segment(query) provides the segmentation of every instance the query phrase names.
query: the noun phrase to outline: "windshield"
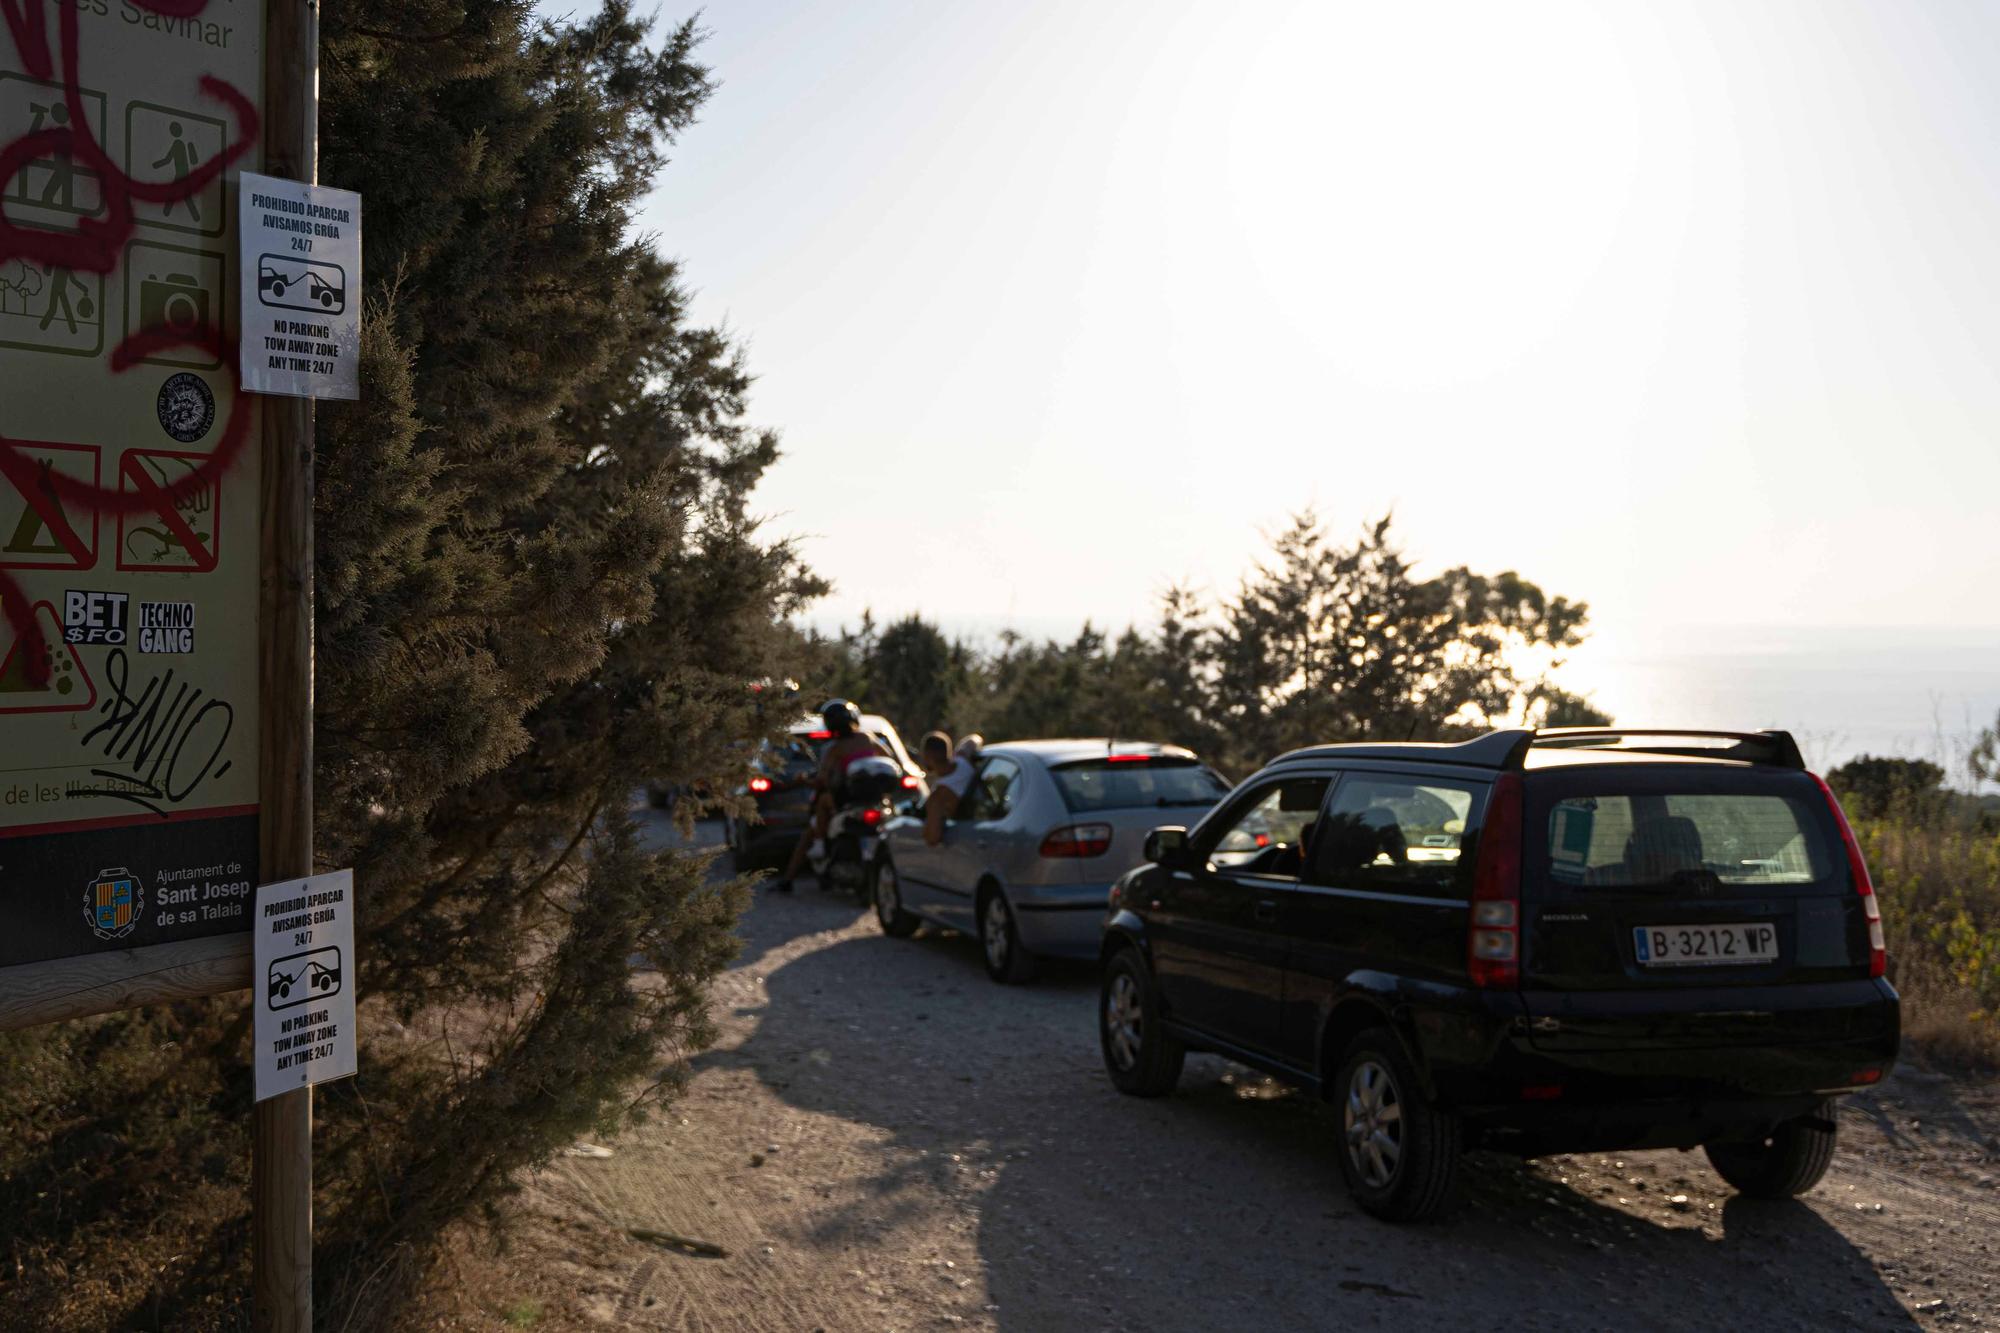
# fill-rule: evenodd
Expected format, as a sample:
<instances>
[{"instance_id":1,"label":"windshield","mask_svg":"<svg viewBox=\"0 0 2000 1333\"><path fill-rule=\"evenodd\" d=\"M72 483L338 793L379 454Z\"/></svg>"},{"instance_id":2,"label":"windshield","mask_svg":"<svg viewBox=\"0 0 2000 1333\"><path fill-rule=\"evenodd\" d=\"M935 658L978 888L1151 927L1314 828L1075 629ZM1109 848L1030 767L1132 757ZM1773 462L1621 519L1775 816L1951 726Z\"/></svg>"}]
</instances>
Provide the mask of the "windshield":
<instances>
[{"instance_id":1,"label":"windshield","mask_svg":"<svg viewBox=\"0 0 2000 1333\"><path fill-rule=\"evenodd\" d=\"M1145 807L1208 807L1222 798L1230 789L1212 772L1193 759L1152 759L1140 761L1102 759L1066 764L1051 770L1068 810L1074 813Z\"/></svg>"},{"instance_id":2,"label":"windshield","mask_svg":"<svg viewBox=\"0 0 2000 1333\"><path fill-rule=\"evenodd\" d=\"M1694 878L1735 886L1812 884L1831 875L1833 862L1818 821L1804 798L1773 794L1725 793L1664 792L1576 795L1557 800L1550 810L1547 828L1550 881L1579 888L1666 885Z\"/></svg>"}]
</instances>

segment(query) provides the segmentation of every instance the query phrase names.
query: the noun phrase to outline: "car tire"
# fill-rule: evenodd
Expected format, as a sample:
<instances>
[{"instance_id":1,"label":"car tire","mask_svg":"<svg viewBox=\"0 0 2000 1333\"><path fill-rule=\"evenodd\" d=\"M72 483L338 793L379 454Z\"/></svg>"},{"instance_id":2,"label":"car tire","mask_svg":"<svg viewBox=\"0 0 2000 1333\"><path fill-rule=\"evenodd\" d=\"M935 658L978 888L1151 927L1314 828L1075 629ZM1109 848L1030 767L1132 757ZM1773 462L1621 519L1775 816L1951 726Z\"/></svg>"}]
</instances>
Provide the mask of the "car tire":
<instances>
[{"instance_id":1,"label":"car tire","mask_svg":"<svg viewBox=\"0 0 2000 1333\"><path fill-rule=\"evenodd\" d=\"M1364 1211L1389 1222L1421 1222L1436 1218L1455 1197L1461 1159L1462 1135L1458 1117L1425 1101L1415 1066L1400 1040L1384 1027L1363 1031L1351 1042L1341 1060L1331 1093L1339 1123L1339 1161L1349 1193Z\"/></svg>"},{"instance_id":2,"label":"car tire","mask_svg":"<svg viewBox=\"0 0 2000 1333\"><path fill-rule=\"evenodd\" d=\"M884 935L894 938L907 938L915 932L921 923L919 919L902 907L900 892L900 878L889 858L883 855L875 864L872 876L872 899L877 921Z\"/></svg>"},{"instance_id":3,"label":"car tire","mask_svg":"<svg viewBox=\"0 0 2000 1333\"><path fill-rule=\"evenodd\" d=\"M735 817L724 815L724 843L726 863L732 873L741 875L753 868L743 843L743 826Z\"/></svg>"},{"instance_id":4,"label":"car tire","mask_svg":"<svg viewBox=\"0 0 2000 1333\"><path fill-rule=\"evenodd\" d=\"M1164 1029L1158 990L1148 966L1136 948L1126 947L1115 952L1105 965L1100 993L1099 1020L1102 1053L1109 1076L1118 1091L1137 1097L1159 1097L1171 1093L1178 1084L1186 1056L1185 1046Z\"/></svg>"},{"instance_id":5,"label":"car tire","mask_svg":"<svg viewBox=\"0 0 2000 1333\"><path fill-rule=\"evenodd\" d=\"M1002 890L994 887L981 896L977 904L979 944L989 977L1000 984L1022 984L1032 980L1036 971L1036 958L1020 941L1013 911Z\"/></svg>"},{"instance_id":6,"label":"car tire","mask_svg":"<svg viewBox=\"0 0 2000 1333\"><path fill-rule=\"evenodd\" d=\"M1819 1183L1831 1164L1838 1140L1836 1104L1828 1098L1806 1114L1783 1122L1761 1140L1712 1142L1703 1148L1717 1174L1744 1196L1767 1199L1784 1199L1806 1193Z\"/></svg>"}]
</instances>

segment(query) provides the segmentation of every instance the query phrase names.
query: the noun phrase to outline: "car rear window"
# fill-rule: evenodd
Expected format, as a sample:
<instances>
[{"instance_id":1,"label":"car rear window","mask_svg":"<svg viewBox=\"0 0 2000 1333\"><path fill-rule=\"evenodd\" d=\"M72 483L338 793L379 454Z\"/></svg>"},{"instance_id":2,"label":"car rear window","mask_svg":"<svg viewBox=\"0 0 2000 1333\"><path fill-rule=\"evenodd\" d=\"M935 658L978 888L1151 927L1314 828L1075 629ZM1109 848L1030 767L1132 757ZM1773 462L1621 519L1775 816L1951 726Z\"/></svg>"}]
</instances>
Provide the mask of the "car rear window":
<instances>
[{"instance_id":1,"label":"car rear window","mask_svg":"<svg viewBox=\"0 0 2000 1333\"><path fill-rule=\"evenodd\" d=\"M1557 885L1581 889L1662 886L1684 882L1744 886L1804 885L1828 878L1834 865L1820 817L1807 797L1797 794L1656 790L1623 793L1608 791L1563 796L1552 803L1547 820L1548 878Z\"/></svg>"},{"instance_id":2,"label":"car rear window","mask_svg":"<svg viewBox=\"0 0 2000 1333\"><path fill-rule=\"evenodd\" d=\"M1230 790L1219 777L1194 759L1113 760L1108 758L1064 764L1051 770L1067 808L1074 813L1146 807L1208 807L1221 799Z\"/></svg>"}]
</instances>

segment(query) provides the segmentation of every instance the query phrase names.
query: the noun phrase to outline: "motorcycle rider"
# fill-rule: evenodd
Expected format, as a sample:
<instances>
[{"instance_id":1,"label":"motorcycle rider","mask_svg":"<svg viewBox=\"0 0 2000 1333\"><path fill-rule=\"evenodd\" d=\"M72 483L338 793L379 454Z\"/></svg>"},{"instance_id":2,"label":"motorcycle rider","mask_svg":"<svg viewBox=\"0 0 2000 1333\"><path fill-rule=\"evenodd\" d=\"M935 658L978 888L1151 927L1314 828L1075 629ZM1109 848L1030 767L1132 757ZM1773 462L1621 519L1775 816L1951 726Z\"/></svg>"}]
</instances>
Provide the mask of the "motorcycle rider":
<instances>
[{"instance_id":1,"label":"motorcycle rider","mask_svg":"<svg viewBox=\"0 0 2000 1333\"><path fill-rule=\"evenodd\" d=\"M888 756L888 752L861 728L859 712L851 702L837 698L822 706L820 716L831 737L820 757L814 780L813 819L795 848L783 876L771 886L778 892L792 892L794 879L803 870L808 858L824 856L827 828L836 809L848 767L857 760L873 756Z\"/></svg>"}]
</instances>

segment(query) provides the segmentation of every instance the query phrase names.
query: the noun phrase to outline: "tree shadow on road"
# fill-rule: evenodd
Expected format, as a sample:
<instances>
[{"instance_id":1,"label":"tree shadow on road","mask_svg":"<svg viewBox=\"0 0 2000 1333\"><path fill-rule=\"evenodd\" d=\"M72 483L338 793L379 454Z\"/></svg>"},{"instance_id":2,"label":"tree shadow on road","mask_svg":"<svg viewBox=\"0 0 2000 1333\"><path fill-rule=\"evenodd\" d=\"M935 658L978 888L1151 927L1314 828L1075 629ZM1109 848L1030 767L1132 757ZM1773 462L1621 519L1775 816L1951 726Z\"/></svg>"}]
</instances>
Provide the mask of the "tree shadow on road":
<instances>
[{"instance_id":1,"label":"tree shadow on road","mask_svg":"<svg viewBox=\"0 0 2000 1333\"><path fill-rule=\"evenodd\" d=\"M1212 1057L1192 1057L1178 1095L1150 1102L1116 1094L1103 1074L1096 1042L1094 971L1059 968L1033 987L999 987L988 980L970 940L925 934L911 940L847 937L783 963L767 974L761 1022L741 1046L700 1056L698 1066L749 1069L793 1106L876 1128L887 1137L880 1168L852 1200L821 1215L812 1242L867 1246L944 1191L976 1209L991 1319L1001 1328L1429 1327L1478 1320L1534 1327L1916 1327L1867 1258L1807 1203L1763 1204L1721 1196L1700 1155L1630 1154L1646 1188L1629 1185L1617 1154L1527 1164L1483 1154L1469 1160L1465 1205L1440 1225L1395 1228L1361 1214L1340 1185L1331 1112L1316 1100ZM851 906L812 906L803 894L795 905L752 913L745 930L752 955L853 918ZM1700 1186L1673 1204L1680 1177Z\"/></svg>"}]
</instances>

